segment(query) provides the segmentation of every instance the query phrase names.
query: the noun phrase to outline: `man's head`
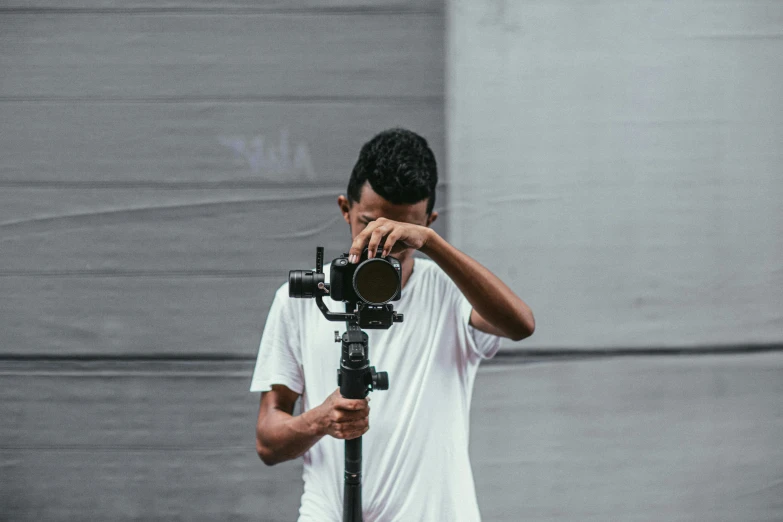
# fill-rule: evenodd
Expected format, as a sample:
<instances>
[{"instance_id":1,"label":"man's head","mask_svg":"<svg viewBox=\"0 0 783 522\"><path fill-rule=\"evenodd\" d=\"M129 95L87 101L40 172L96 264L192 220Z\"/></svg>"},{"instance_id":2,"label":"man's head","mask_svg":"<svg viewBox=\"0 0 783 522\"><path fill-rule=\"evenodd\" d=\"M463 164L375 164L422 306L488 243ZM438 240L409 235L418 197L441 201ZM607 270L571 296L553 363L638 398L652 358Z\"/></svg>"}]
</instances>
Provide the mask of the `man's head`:
<instances>
[{"instance_id":1,"label":"man's head","mask_svg":"<svg viewBox=\"0 0 783 522\"><path fill-rule=\"evenodd\" d=\"M424 138L411 131L399 128L393 128L380 133L363 145L349 181L347 195L338 197L338 203L345 220L350 226L353 239L373 220L382 217L396 221L428 226L437 219L437 212L433 212L437 179L437 167L435 157Z\"/></svg>"}]
</instances>

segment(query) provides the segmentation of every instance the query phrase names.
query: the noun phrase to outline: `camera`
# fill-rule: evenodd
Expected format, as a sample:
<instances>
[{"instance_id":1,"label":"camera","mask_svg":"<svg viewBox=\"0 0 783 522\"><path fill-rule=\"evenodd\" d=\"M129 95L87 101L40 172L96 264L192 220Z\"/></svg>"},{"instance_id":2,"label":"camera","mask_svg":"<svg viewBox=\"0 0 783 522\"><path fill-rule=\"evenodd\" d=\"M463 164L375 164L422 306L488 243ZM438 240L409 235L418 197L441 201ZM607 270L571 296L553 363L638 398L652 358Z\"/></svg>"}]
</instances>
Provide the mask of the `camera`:
<instances>
[{"instance_id":1,"label":"camera","mask_svg":"<svg viewBox=\"0 0 783 522\"><path fill-rule=\"evenodd\" d=\"M399 260L390 256L382 257L382 248L378 249L376 256L372 258L368 257L369 249L365 248L361 255L358 263L353 264L348 261L349 254L345 253L332 261L330 277L330 296L335 301L358 302L375 305L380 305L400 299L402 274Z\"/></svg>"},{"instance_id":2,"label":"camera","mask_svg":"<svg viewBox=\"0 0 783 522\"><path fill-rule=\"evenodd\" d=\"M370 305L381 305L400 299L402 274L401 265L397 258L390 256L383 257L381 247L377 252L376 257L369 258L369 249L365 248L361 255L358 263L350 263L348 252L331 261L330 285L324 285L324 276L318 272L295 270L289 271L289 296L301 298L314 297L319 285L328 286L328 293L333 300Z\"/></svg>"},{"instance_id":3,"label":"camera","mask_svg":"<svg viewBox=\"0 0 783 522\"><path fill-rule=\"evenodd\" d=\"M395 312L390 302L399 300L401 296L402 271L400 261L392 256L383 256L382 248L378 249L375 257L369 259L369 248L364 249L357 263L350 263L348 252L334 259L331 264L330 283L325 283L325 276L323 272L323 247L317 247L316 271L294 270L289 271L289 298L314 298L325 317L330 320L341 320L356 321L361 328L389 328L393 322L401 322L404 316ZM334 300L346 303L346 314L336 314L329 311L323 303L322 297L328 295Z\"/></svg>"}]
</instances>

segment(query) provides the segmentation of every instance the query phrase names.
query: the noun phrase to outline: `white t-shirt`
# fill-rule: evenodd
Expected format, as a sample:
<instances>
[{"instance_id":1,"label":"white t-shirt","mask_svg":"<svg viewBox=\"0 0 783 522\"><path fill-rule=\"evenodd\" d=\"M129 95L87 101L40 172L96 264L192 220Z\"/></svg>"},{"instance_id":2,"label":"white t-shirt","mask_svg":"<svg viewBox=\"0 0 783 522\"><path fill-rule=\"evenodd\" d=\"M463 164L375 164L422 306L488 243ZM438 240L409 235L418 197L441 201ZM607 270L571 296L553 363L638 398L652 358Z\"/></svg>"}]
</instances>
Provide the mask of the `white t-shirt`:
<instances>
[{"instance_id":1,"label":"white t-shirt","mask_svg":"<svg viewBox=\"0 0 783 522\"><path fill-rule=\"evenodd\" d=\"M393 309L404 314L404 321L386 330L368 330L370 364L389 375L389 390L371 393L370 429L363 437L363 514L365 522L432 521L475 522L480 520L468 450L470 404L474 379L481 359L492 357L498 350L501 338L479 331L468 324L472 306L445 272L431 259L415 258L413 272ZM302 395L304 412L319 405L336 389L341 346L334 341L334 331L345 332L345 323L326 321L313 299L289 298L287 282L276 293L262 337L250 391L268 391L273 384L281 384ZM343 506L344 442L326 435L304 455L304 492L301 501L299 522L341 522ZM343 312L345 306L326 297L324 301L333 312ZM330 269L328 265L323 268L328 283Z\"/></svg>"}]
</instances>

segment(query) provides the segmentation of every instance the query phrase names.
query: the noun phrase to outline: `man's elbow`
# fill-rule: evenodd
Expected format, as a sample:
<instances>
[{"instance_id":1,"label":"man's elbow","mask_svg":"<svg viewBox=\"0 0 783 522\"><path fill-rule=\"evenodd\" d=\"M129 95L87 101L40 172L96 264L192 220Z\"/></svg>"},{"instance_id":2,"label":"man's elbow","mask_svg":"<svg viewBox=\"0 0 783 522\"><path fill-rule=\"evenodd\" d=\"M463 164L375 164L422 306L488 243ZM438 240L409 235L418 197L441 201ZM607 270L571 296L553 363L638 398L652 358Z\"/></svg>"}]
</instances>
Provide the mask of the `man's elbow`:
<instances>
[{"instance_id":1,"label":"man's elbow","mask_svg":"<svg viewBox=\"0 0 783 522\"><path fill-rule=\"evenodd\" d=\"M520 341L533 335L535 328L535 320L531 313L530 315L519 322L518 328L514 331L510 337L511 340L515 341Z\"/></svg>"},{"instance_id":2,"label":"man's elbow","mask_svg":"<svg viewBox=\"0 0 783 522\"><path fill-rule=\"evenodd\" d=\"M265 446L257 439L256 442L256 450L258 455L260 459L265 465L269 466L273 466L283 461L277 457L274 452Z\"/></svg>"}]
</instances>

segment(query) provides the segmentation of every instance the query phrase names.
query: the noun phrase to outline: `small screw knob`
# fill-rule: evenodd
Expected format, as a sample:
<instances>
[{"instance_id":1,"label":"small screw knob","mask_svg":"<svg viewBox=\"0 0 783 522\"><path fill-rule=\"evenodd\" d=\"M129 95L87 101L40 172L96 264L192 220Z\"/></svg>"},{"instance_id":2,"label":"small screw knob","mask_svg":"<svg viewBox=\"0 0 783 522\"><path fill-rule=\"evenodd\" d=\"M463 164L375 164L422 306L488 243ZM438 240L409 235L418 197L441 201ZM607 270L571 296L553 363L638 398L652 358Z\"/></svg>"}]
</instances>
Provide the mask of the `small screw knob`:
<instances>
[{"instance_id":1,"label":"small screw knob","mask_svg":"<svg viewBox=\"0 0 783 522\"><path fill-rule=\"evenodd\" d=\"M372 387L375 390L388 390L389 384L388 373L384 371L382 372L376 372L375 367L370 367Z\"/></svg>"},{"instance_id":2,"label":"small screw knob","mask_svg":"<svg viewBox=\"0 0 783 522\"><path fill-rule=\"evenodd\" d=\"M335 337L334 339L336 343L342 342L341 341L341 336L340 336L338 331L335 331Z\"/></svg>"}]
</instances>

